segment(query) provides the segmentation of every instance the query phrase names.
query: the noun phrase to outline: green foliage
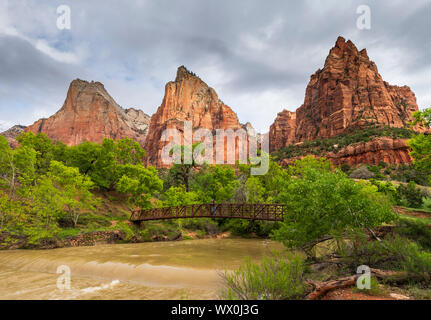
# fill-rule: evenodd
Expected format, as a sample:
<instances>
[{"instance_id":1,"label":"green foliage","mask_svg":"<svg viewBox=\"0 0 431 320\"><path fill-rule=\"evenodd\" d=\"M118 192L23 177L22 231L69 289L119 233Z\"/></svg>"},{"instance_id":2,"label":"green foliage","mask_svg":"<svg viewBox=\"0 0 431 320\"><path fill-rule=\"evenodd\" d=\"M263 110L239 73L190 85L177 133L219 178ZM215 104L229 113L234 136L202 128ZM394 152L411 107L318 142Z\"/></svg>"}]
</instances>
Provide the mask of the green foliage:
<instances>
[{"instance_id":1,"label":"green foliage","mask_svg":"<svg viewBox=\"0 0 431 320\"><path fill-rule=\"evenodd\" d=\"M10 195L13 196L19 183L29 184L33 182L35 178L36 164L36 151L27 147L22 147L18 149L14 150L11 149L7 140L2 136L0 136L0 188L5 189L10 191Z\"/></svg>"},{"instance_id":2,"label":"green foliage","mask_svg":"<svg viewBox=\"0 0 431 320\"><path fill-rule=\"evenodd\" d=\"M369 180L371 184L377 187L378 192L380 192L386 195L390 200L392 204L400 204L401 200L397 187L395 185L388 181L384 182L378 181L374 179Z\"/></svg>"},{"instance_id":3,"label":"green foliage","mask_svg":"<svg viewBox=\"0 0 431 320\"><path fill-rule=\"evenodd\" d=\"M355 269L358 265L367 265L374 268L389 270L397 270L405 272L404 278L409 280L412 283L422 283L428 286L431 280L431 253L422 249L418 244L406 238L399 236L389 236L381 241L370 241L367 235L359 234L349 242L342 242L340 253L343 260Z\"/></svg>"},{"instance_id":4,"label":"green foliage","mask_svg":"<svg viewBox=\"0 0 431 320\"><path fill-rule=\"evenodd\" d=\"M424 171L431 172L431 135L427 134L421 134L414 137L409 141L409 146L412 148L411 155L413 157L415 166L419 169ZM420 112L415 112L413 115L414 118L413 125L420 124L428 128L431 128L431 107ZM431 182L431 174L429 174L429 178Z\"/></svg>"},{"instance_id":5,"label":"green foliage","mask_svg":"<svg viewBox=\"0 0 431 320\"><path fill-rule=\"evenodd\" d=\"M419 220L412 219L408 218L401 218L398 222L396 230L397 234L416 242L425 250L431 250L431 230L429 227L429 223Z\"/></svg>"},{"instance_id":6,"label":"green foliage","mask_svg":"<svg viewBox=\"0 0 431 320\"><path fill-rule=\"evenodd\" d=\"M400 204L413 208L421 208L423 204L423 200L424 194L421 189L418 188L414 182L410 182L406 185L402 184L398 186L397 190L398 196L400 200Z\"/></svg>"},{"instance_id":7,"label":"green foliage","mask_svg":"<svg viewBox=\"0 0 431 320\"><path fill-rule=\"evenodd\" d=\"M99 203L99 202L91 192L95 184L87 177L80 174L77 168L68 167L61 163L56 161L51 161L50 170L48 176L54 183L56 187L61 193L61 202L64 206L75 228L82 213L87 212L93 212Z\"/></svg>"},{"instance_id":8,"label":"green foliage","mask_svg":"<svg viewBox=\"0 0 431 320\"><path fill-rule=\"evenodd\" d=\"M40 174L46 173L49 169L50 164L51 160L54 160L55 151L56 147L53 143L45 134L39 133L35 135L31 132L26 132L17 137L17 141L20 143L21 147L26 147L35 150L37 154L36 159L36 171Z\"/></svg>"},{"instance_id":9,"label":"green foliage","mask_svg":"<svg viewBox=\"0 0 431 320\"><path fill-rule=\"evenodd\" d=\"M234 300L286 300L301 299L306 295L308 288L305 282L305 267L303 255L295 254L285 256L275 252L272 257L265 257L260 264L254 263L249 259L237 270L230 273L225 271L224 277L226 288L222 293L222 298Z\"/></svg>"},{"instance_id":10,"label":"green foliage","mask_svg":"<svg viewBox=\"0 0 431 320\"><path fill-rule=\"evenodd\" d=\"M421 124L429 128L431 127L431 108L430 108L420 111L414 112L413 115L414 120L412 124L414 125L419 124Z\"/></svg>"},{"instance_id":11,"label":"green foliage","mask_svg":"<svg viewBox=\"0 0 431 320\"><path fill-rule=\"evenodd\" d=\"M194 192L187 192L185 186L183 185L179 187L172 187L163 194L163 206L167 207L187 205L195 204L199 203L199 195Z\"/></svg>"},{"instance_id":12,"label":"green foliage","mask_svg":"<svg viewBox=\"0 0 431 320\"><path fill-rule=\"evenodd\" d=\"M194 175L196 169L198 165L195 158L195 152L201 148L202 143L194 143L191 147L187 146L176 146L172 148L171 153L179 153L181 163L175 163L169 170L169 180L172 184L172 186L177 186L184 185L187 192L190 191L190 182ZM185 161L188 158L189 161ZM191 163L185 163L189 162Z\"/></svg>"},{"instance_id":13,"label":"green foliage","mask_svg":"<svg viewBox=\"0 0 431 320\"><path fill-rule=\"evenodd\" d=\"M258 177L254 176L252 176L247 179L245 185L246 201L249 203L264 203L265 201L265 191L266 191L261 181Z\"/></svg>"},{"instance_id":14,"label":"green foliage","mask_svg":"<svg viewBox=\"0 0 431 320\"><path fill-rule=\"evenodd\" d=\"M413 158L415 167L419 169L424 171L431 172L431 135L420 134L413 138L408 142L412 150L410 154Z\"/></svg>"},{"instance_id":15,"label":"green foliage","mask_svg":"<svg viewBox=\"0 0 431 320\"><path fill-rule=\"evenodd\" d=\"M145 150L141 147L139 143L129 138L125 138L119 140L114 146L115 159L118 164L131 164L135 165L143 163L145 156Z\"/></svg>"},{"instance_id":16,"label":"green foliage","mask_svg":"<svg viewBox=\"0 0 431 320\"><path fill-rule=\"evenodd\" d=\"M138 143L128 138L122 139L115 142L111 139L105 138L101 145L90 142L84 142L78 145L67 148L65 152L67 156L65 163L68 166L79 168L80 173L88 175L99 189L108 190L113 190L121 177L121 166L126 165L141 165L145 156L145 152Z\"/></svg>"},{"instance_id":17,"label":"green foliage","mask_svg":"<svg viewBox=\"0 0 431 320\"><path fill-rule=\"evenodd\" d=\"M233 168L229 166L223 166L203 166L195 176L191 184L191 191L196 192L199 196L199 200L203 203L208 203L213 200L216 202L229 202L233 196L235 190L239 184Z\"/></svg>"},{"instance_id":18,"label":"green foliage","mask_svg":"<svg viewBox=\"0 0 431 320\"><path fill-rule=\"evenodd\" d=\"M246 237L250 237L251 235L255 235L259 237L270 237L271 233L278 229L280 225L278 222L262 221L245 220L237 219L228 219L222 226L223 230L227 231L231 231L233 235Z\"/></svg>"},{"instance_id":19,"label":"green foliage","mask_svg":"<svg viewBox=\"0 0 431 320\"><path fill-rule=\"evenodd\" d=\"M163 188L163 182L158 177L156 169L152 167L146 168L142 165L135 165L128 164L124 165L120 165L118 170L121 177L117 185L117 191L121 193L130 194L129 201L130 203L143 209L151 208L151 197L157 192L161 192Z\"/></svg>"},{"instance_id":20,"label":"green foliage","mask_svg":"<svg viewBox=\"0 0 431 320\"><path fill-rule=\"evenodd\" d=\"M286 180L281 186L281 192L277 201L285 204L287 213L285 220L280 229L274 232L273 237L283 242L289 248L300 247L311 249L316 243L329 236L339 236L348 229L373 228L383 223L392 221L394 217L389 201L372 186L357 183L350 179L338 169L331 171L329 162L315 160L311 157L303 160L298 160L290 170L293 174L291 178Z\"/></svg>"},{"instance_id":21,"label":"green foliage","mask_svg":"<svg viewBox=\"0 0 431 320\"><path fill-rule=\"evenodd\" d=\"M349 174L351 170L351 166L347 163L343 163L340 167L341 171L342 171L347 174Z\"/></svg>"},{"instance_id":22,"label":"green foliage","mask_svg":"<svg viewBox=\"0 0 431 320\"><path fill-rule=\"evenodd\" d=\"M403 182L408 182L412 181L420 185L427 186L429 185L429 181L428 177L431 175L431 171L423 170L414 165L401 164L397 166L393 165L386 169L392 180Z\"/></svg>"}]
</instances>

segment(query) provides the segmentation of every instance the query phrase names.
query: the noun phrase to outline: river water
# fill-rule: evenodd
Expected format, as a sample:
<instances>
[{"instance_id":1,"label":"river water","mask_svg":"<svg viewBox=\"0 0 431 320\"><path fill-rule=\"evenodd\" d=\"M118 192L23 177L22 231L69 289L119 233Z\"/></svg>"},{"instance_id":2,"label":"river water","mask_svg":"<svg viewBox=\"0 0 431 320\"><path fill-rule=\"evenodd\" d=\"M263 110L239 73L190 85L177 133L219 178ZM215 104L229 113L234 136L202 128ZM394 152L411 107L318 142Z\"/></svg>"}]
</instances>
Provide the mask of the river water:
<instances>
[{"instance_id":1,"label":"river water","mask_svg":"<svg viewBox=\"0 0 431 320\"><path fill-rule=\"evenodd\" d=\"M244 239L206 239L188 241L114 245L104 245L89 247L64 248L51 250L26 250L0 251L0 299L155 299L217 299L223 287L219 272L235 269L248 257L257 262L264 256L268 255L274 250L283 250L282 245L268 240ZM69 286L66 278L70 279Z\"/></svg>"}]
</instances>

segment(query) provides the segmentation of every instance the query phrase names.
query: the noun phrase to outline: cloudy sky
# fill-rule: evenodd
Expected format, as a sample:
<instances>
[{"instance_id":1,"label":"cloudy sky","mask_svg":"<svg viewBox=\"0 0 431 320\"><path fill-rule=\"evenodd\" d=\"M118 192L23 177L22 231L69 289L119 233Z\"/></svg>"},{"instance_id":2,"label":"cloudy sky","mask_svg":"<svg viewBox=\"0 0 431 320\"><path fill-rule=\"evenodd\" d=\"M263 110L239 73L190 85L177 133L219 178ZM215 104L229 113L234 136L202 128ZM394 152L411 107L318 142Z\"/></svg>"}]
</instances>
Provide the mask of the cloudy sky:
<instances>
[{"instance_id":1,"label":"cloudy sky","mask_svg":"<svg viewBox=\"0 0 431 320\"><path fill-rule=\"evenodd\" d=\"M197 74L216 90L222 100L236 111L241 122L250 121L260 132L266 132L276 116L283 108L294 110L302 104L310 75L323 66L325 58L339 35L352 40L360 49L366 47L370 58L375 61L384 79L392 84L408 85L415 91L420 107L431 106L431 31L431 1L416 0L412 1L388 0L361 1L303 0L294 1L280 0L161 0L95 1L81 0L41 1L0 0L0 130L15 124L29 125L39 118L50 116L63 105L69 83L75 78L100 81L122 107L137 107L152 115L162 101L165 83L175 79L177 66L184 65ZM371 10L371 30L360 30L357 26L359 5L368 5ZM69 5L71 12L71 28L60 30L57 26L59 5Z\"/></svg>"}]
</instances>

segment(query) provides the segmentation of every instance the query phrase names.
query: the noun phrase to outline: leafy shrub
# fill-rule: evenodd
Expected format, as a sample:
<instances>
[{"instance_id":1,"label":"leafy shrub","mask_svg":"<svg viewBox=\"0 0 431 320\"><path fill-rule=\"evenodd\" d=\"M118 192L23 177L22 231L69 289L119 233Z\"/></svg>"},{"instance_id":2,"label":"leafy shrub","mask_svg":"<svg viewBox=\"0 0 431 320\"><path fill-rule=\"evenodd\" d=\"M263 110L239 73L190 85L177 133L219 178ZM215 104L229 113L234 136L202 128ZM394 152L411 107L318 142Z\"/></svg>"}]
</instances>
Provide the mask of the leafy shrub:
<instances>
[{"instance_id":1,"label":"leafy shrub","mask_svg":"<svg viewBox=\"0 0 431 320\"><path fill-rule=\"evenodd\" d=\"M398 220L397 230L396 228L398 234L416 242L421 245L424 249L431 250L431 230L428 223L424 221L415 219L407 218L402 218Z\"/></svg>"},{"instance_id":2,"label":"leafy shrub","mask_svg":"<svg viewBox=\"0 0 431 320\"><path fill-rule=\"evenodd\" d=\"M223 299L240 300L276 300L299 299L303 298L306 294L308 288L305 282L305 269L304 257L298 254L284 256L278 253L274 253L272 257L265 257L260 264L254 263L249 259L237 270L230 273L226 271L223 276L227 289L222 292Z\"/></svg>"},{"instance_id":3,"label":"leafy shrub","mask_svg":"<svg viewBox=\"0 0 431 320\"><path fill-rule=\"evenodd\" d=\"M374 177L376 175L368 169L367 166L361 166L353 171L350 175L350 178L357 179L369 179Z\"/></svg>"},{"instance_id":4,"label":"leafy shrub","mask_svg":"<svg viewBox=\"0 0 431 320\"><path fill-rule=\"evenodd\" d=\"M252 234L261 237L269 237L272 232L278 229L280 224L278 222L260 221L230 219L221 227L226 231L231 231L233 235L240 236L248 236Z\"/></svg>"},{"instance_id":5,"label":"leafy shrub","mask_svg":"<svg viewBox=\"0 0 431 320\"><path fill-rule=\"evenodd\" d=\"M374 179L369 180L372 185L376 186L379 192L383 193L390 199L393 204L399 204L400 202L400 198L398 193L397 188L395 185L388 181L386 182L381 182Z\"/></svg>"},{"instance_id":6,"label":"leafy shrub","mask_svg":"<svg viewBox=\"0 0 431 320\"><path fill-rule=\"evenodd\" d=\"M416 243L406 238L399 236L389 236L381 241L370 241L368 236L363 234L358 234L350 241L345 241L341 243L339 253L343 258L353 269L360 265L367 265L371 267L387 270L397 270L406 272L404 278L411 282L429 284L431 280L431 253L424 250Z\"/></svg>"},{"instance_id":7,"label":"leafy shrub","mask_svg":"<svg viewBox=\"0 0 431 320\"><path fill-rule=\"evenodd\" d=\"M402 184L398 186L397 191L402 204L412 208L421 208L423 204L423 197L424 195L422 190L418 188L417 188L416 184L412 181L405 185Z\"/></svg>"}]
</instances>

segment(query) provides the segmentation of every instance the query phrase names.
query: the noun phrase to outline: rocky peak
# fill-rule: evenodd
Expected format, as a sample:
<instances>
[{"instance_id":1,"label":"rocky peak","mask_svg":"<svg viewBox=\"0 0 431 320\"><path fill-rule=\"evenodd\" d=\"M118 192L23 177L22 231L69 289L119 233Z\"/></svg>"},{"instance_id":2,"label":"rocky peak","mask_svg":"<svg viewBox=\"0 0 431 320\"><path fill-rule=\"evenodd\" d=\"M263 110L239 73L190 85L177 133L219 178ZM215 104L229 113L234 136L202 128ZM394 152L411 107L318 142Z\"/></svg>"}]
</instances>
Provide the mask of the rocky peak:
<instances>
[{"instance_id":1,"label":"rocky peak","mask_svg":"<svg viewBox=\"0 0 431 320\"><path fill-rule=\"evenodd\" d=\"M271 125L269 134L270 138L270 152L280 149L289 145L295 142L296 120L296 113L285 109L278 114L273 124Z\"/></svg>"},{"instance_id":2,"label":"rocky peak","mask_svg":"<svg viewBox=\"0 0 431 320\"><path fill-rule=\"evenodd\" d=\"M75 145L85 141L90 141L100 143L106 138L110 138L115 140L127 137L131 138L143 144L145 140L150 118L141 111L135 110L125 110L116 103L106 90L102 83L93 81L89 82L77 79L71 82L68 90L66 99L61 109L54 115L47 119L43 119L39 120L25 130L31 131L35 133L42 132L46 134L53 140L59 140L69 145Z\"/></svg>"},{"instance_id":3,"label":"rocky peak","mask_svg":"<svg viewBox=\"0 0 431 320\"><path fill-rule=\"evenodd\" d=\"M165 88L165 94L162 103L154 115L152 116L147 139L145 145L148 163L160 167L164 166L161 162L161 152L166 143L159 140L164 130L170 128L176 128L180 131L183 131L184 121L191 121L194 129L199 128L204 128L213 131L217 129L233 129L242 128L236 115L229 106L225 105L218 97L217 93L198 77L183 66L178 68L176 80L168 83Z\"/></svg>"},{"instance_id":4,"label":"rocky peak","mask_svg":"<svg viewBox=\"0 0 431 320\"><path fill-rule=\"evenodd\" d=\"M355 45L350 40L346 41L343 37L339 37L327 57L323 68L312 75L306 91L303 105L297 109L295 115L285 111L278 115L270 131L270 142L271 150L274 151L287 145L314 139L335 137L350 128L361 128L373 125L378 125L396 127L406 127L412 119L412 113L418 110L415 94L406 86L400 87L391 85L383 81L374 62L369 59L366 49L359 51Z\"/></svg>"}]
</instances>

